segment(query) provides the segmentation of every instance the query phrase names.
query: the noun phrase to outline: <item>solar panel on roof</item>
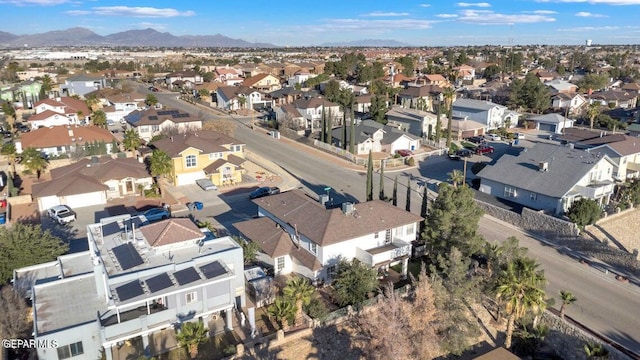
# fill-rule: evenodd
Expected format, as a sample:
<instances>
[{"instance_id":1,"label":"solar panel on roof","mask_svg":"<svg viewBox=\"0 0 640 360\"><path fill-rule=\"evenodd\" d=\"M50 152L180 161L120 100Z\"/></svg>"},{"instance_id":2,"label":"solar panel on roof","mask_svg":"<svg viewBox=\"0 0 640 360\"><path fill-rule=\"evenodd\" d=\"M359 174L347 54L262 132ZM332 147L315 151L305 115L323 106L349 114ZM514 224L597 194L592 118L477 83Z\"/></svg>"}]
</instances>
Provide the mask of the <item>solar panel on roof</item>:
<instances>
[{"instance_id":1,"label":"solar panel on roof","mask_svg":"<svg viewBox=\"0 0 640 360\"><path fill-rule=\"evenodd\" d=\"M135 280L115 288L117 294L120 301L125 301L136 297L144 294L144 291L139 281Z\"/></svg>"},{"instance_id":2,"label":"solar panel on roof","mask_svg":"<svg viewBox=\"0 0 640 360\"><path fill-rule=\"evenodd\" d=\"M150 120L158 120L158 117L154 115L152 115L147 118Z\"/></svg>"},{"instance_id":3,"label":"solar panel on roof","mask_svg":"<svg viewBox=\"0 0 640 360\"><path fill-rule=\"evenodd\" d=\"M181 116L178 114L171 114L172 118L178 118Z\"/></svg>"},{"instance_id":4,"label":"solar panel on roof","mask_svg":"<svg viewBox=\"0 0 640 360\"><path fill-rule=\"evenodd\" d=\"M179 112L179 110L171 110L170 109L169 114L178 114Z\"/></svg>"},{"instance_id":5,"label":"solar panel on roof","mask_svg":"<svg viewBox=\"0 0 640 360\"><path fill-rule=\"evenodd\" d=\"M164 111L158 111L157 114L161 116L164 116L169 114L169 112L167 111L162 110Z\"/></svg>"},{"instance_id":6,"label":"solar panel on roof","mask_svg":"<svg viewBox=\"0 0 640 360\"><path fill-rule=\"evenodd\" d=\"M145 281L148 287L151 292L155 292L171 287L173 283L167 273L162 273L146 280Z\"/></svg>"},{"instance_id":7,"label":"solar panel on roof","mask_svg":"<svg viewBox=\"0 0 640 360\"><path fill-rule=\"evenodd\" d=\"M120 233L121 229L118 223L116 221L105 224L102 225L102 232L103 236L108 236Z\"/></svg>"},{"instance_id":8,"label":"solar panel on roof","mask_svg":"<svg viewBox=\"0 0 640 360\"><path fill-rule=\"evenodd\" d=\"M219 261L215 261L213 262L200 267L200 269L207 279L209 279L214 278L227 273L226 269L221 265Z\"/></svg>"},{"instance_id":9,"label":"solar panel on roof","mask_svg":"<svg viewBox=\"0 0 640 360\"><path fill-rule=\"evenodd\" d=\"M123 222L127 229L130 230L132 229L132 224L135 228L139 228L143 223L139 216L135 216L128 219Z\"/></svg>"},{"instance_id":10,"label":"solar panel on roof","mask_svg":"<svg viewBox=\"0 0 640 360\"><path fill-rule=\"evenodd\" d=\"M178 271L174 273L174 276L179 284L180 285L184 285L193 282L197 280L201 280L199 275L193 267L190 267L185 269Z\"/></svg>"},{"instance_id":11,"label":"solar panel on roof","mask_svg":"<svg viewBox=\"0 0 640 360\"><path fill-rule=\"evenodd\" d=\"M122 270L127 270L136 266L143 264L144 262L142 258L135 248L132 243L127 243L114 247L112 250Z\"/></svg>"}]
</instances>

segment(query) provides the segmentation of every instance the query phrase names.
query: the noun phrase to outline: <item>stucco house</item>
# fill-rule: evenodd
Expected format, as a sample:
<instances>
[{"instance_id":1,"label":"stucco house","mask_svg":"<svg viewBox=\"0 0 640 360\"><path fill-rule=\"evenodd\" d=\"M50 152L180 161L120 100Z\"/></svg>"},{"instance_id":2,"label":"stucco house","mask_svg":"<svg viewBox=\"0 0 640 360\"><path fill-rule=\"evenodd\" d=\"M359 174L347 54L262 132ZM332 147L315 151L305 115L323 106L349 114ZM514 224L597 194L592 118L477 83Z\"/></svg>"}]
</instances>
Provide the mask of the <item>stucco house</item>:
<instances>
[{"instance_id":1,"label":"stucco house","mask_svg":"<svg viewBox=\"0 0 640 360\"><path fill-rule=\"evenodd\" d=\"M28 123L32 129L37 129L43 127L84 124L90 114L90 110L84 101L69 97L61 97L54 99L45 99L40 101L35 104L35 114L28 118Z\"/></svg>"},{"instance_id":2,"label":"stucco house","mask_svg":"<svg viewBox=\"0 0 640 360\"><path fill-rule=\"evenodd\" d=\"M396 127L413 135L421 138L429 135L435 132L437 120L437 115L433 113L415 109L405 108L398 106L394 106L387 112L386 117L388 121L388 125ZM444 117L440 117L444 125Z\"/></svg>"},{"instance_id":3,"label":"stucco house","mask_svg":"<svg viewBox=\"0 0 640 360\"><path fill-rule=\"evenodd\" d=\"M94 157L90 159L85 158L69 165L57 168L51 170L51 180L33 184L32 197L37 203L40 211L44 211L54 206L64 204L74 209L89 206L106 204L107 200L140 193L140 189L150 189L154 181L147 170L145 164L133 158L103 158Z\"/></svg>"},{"instance_id":4,"label":"stucco house","mask_svg":"<svg viewBox=\"0 0 640 360\"><path fill-rule=\"evenodd\" d=\"M572 147L545 143L538 143L533 147L521 152L517 156L506 154L501 157L493 164L487 166L477 174L481 181L479 191L520 204L533 209L540 210L554 214L565 214L576 200L583 198L596 200L601 206L607 205L614 192L614 180L613 175L617 172L615 163L605 154L576 149Z\"/></svg>"},{"instance_id":5,"label":"stucco house","mask_svg":"<svg viewBox=\"0 0 640 360\"><path fill-rule=\"evenodd\" d=\"M577 114L581 112L583 108L588 102L582 94L576 93L557 93L551 97L553 109L559 109L568 110L572 114Z\"/></svg>"},{"instance_id":6,"label":"stucco house","mask_svg":"<svg viewBox=\"0 0 640 360\"><path fill-rule=\"evenodd\" d=\"M607 155L616 165L613 176L616 180L624 182L636 178L640 178L640 140L636 137L620 134L616 134L611 136L621 137L620 141L615 141L589 148L588 151L597 155Z\"/></svg>"},{"instance_id":7,"label":"stucco house","mask_svg":"<svg viewBox=\"0 0 640 360\"><path fill-rule=\"evenodd\" d=\"M336 272L336 266L340 258L348 260L356 258L375 269L385 269L395 264L401 264L401 274L406 276L408 262L411 252L411 243L416 237L421 217L394 206L387 202L377 200L356 204L344 203L341 208L328 209L299 189L253 200L258 207L258 218L233 224L245 238L254 242L261 248L259 259L273 266L275 275L297 273L310 279L314 282L331 282Z\"/></svg>"},{"instance_id":8,"label":"stucco house","mask_svg":"<svg viewBox=\"0 0 640 360\"><path fill-rule=\"evenodd\" d=\"M114 146L118 146L118 139L108 130L100 127L92 126L75 126L56 126L39 128L21 135L20 139L15 142L16 146L16 152L21 154L24 149L31 147L38 149L44 154L49 156L68 155L82 155L87 153L88 147L95 146L103 148L91 151L96 153L101 152L105 154L113 153Z\"/></svg>"},{"instance_id":9,"label":"stucco house","mask_svg":"<svg viewBox=\"0 0 640 360\"><path fill-rule=\"evenodd\" d=\"M526 120L533 123L536 130L547 131L557 134L561 134L565 128L569 128L573 127L574 120L567 118L560 114L554 113L547 114L531 117Z\"/></svg>"},{"instance_id":10,"label":"stucco house","mask_svg":"<svg viewBox=\"0 0 640 360\"><path fill-rule=\"evenodd\" d=\"M242 83L242 85L262 91L269 92L277 90L281 88L280 80L274 76L270 74L261 73L245 79Z\"/></svg>"},{"instance_id":11,"label":"stucco house","mask_svg":"<svg viewBox=\"0 0 640 360\"><path fill-rule=\"evenodd\" d=\"M357 155L364 155L369 153L369 151L376 152L386 152L391 156L398 150L407 150L414 151L420 148L420 138L412 134L391 126L385 125L372 120L364 120L354 127L355 141L356 145L355 148ZM339 147L342 145L342 128L335 128L332 132L332 143ZM348 147L350 139L350 127L347 127L347 135L346 139Z\"/></svg>"},{"instance_id":12,"label":"stucco house","mask_svg":"<svg viewBox=\"0 0 640 360\"><path fill-rule=\"evenodd\" d=\"M245 162L244 153L244 144L233 138L217 132L206 130L194 132L189 132L155 141L150 145L165 152L172 158L173 163L171 177L173 184L177 186L195 183L198 179L208 178L217 186L242 183L242 176L246 170L241 166Z\"/></svg>"},{"instance_id":13,"label":"stucco house","mask_svg":"<svg viewBox=\"0 0 640 360\"><path fill-rule=\"evenodd\" d=\"M198 72L194 71L180 71L176 72L170 73L165 76L165 81L166 85L170 88L179 87L194 88L195 86L203 83L203 78ZM180 84L180 86L176 85Z\"/></svg>"},{"instance_id":14,"label":"stucco house","mask_svg":"<svg viewBox=\"0 0 640 360\"><path fill-rule=\"evenodd\" d=\"M99 223L87 225L88 251L61 256L54 261L14 270L14 285L25 291L33 302L33 335L36 341L58 341L58 348L38 347L37 352L40 359L72 359L91 360L103 357L109 360L122 358L121 348L126 342L140 341L147 355L169 351L174 345L165 343L167 338L175 341L175 329L186 322L201 321L212 332L234 329L232 319L235 310L246 305L242 248L230 237L215 238L208 230L200 230L189 218L173 218L147 225L138 218L123 215L99 219Z\"/></svg>"},{"instance_id":15,"label":"stucco house","mask_svg":"<svg viewBox=\"0 0 640 360\"><path fill-rule=\"evenodd\" d=\"M286 128L297 130L302 130L306 129L307 121L293 105L289 104L283 104L280 106L276 106L274 109L277 122Z\"/></svg>"},{"instance_id":16,"label":"stucco house","mask_svg":"<svg viewBox=\"0 0 640 360\"><path fill-rule=\"evenodd\" d=\"M214 72L214 76L215 81L220 82L228 86L233 86L242 83L243 79L241 71L235 68L227 66L219 66L221 67L216 67Z\"/></svg>"},{"instance_id":17,"label":"stucco house","mask_svg":"<svg viewBox=\"0 0 640 360\"><path fill-rule=\"evenodd\" d=\"M81 74L81 75L72 76L65 80L64 84L61 85L61 90L64 95L69 96L76 95L80 96L84 96L89 93L96 90L102 89L107 87L105 77L100 76L100 77Z\"/></svg>"},{"instance_id":18,"label":"stucco house","mask_svg":"<svg viewBox=\"0 0 640 360\"><path fill-rule=\"evenodd\" d=\"M231 111L242 109L255 109L267 107L268 108L272 107L272 100L267 98L261 91L245 86L221 86L216 91L216 100L218 108Z\"/></svg>"},{"instance_id":19,"label":"stucco house","mask_svg":"<svg viewBox=\"0 0 640 360\"><path fill-rule=\"evenodd\" d=\"M323 98L311 97L313 98L295 100L292 104L307 121L306 128L312 131L320 128L321 124L323 111L325 111L328 116L332 116L333 118L332 122L335 127L342 123L342 112L339 105Z\"/></svg>"},{"instance_id":20,"label":"stucco house","mask_svg":"<svg viewBox=\"0 0 640 360\"><path fill-rule=\"evenodd\" d=\"M402 105L402 107L434 112L436 108L436 104L442 102L442 98L443 88L436 85L423 85L421 86L410 86L401 90L398 94L398 100Z\"/></svg>"},{"instance_id":21,"label":"stucco house","mask_svg":"<svg viewBox=\"0 0 640 360\"><path fill-rule=\"evenodd\" d=\"M136 110L143 110L147 107L145 103L145 95L136 93L126 93L124 94L110 95L106 96L107 105L101 109L105 112L108 121L119 122L123 122L125 117L132 112Z\"/></svg>"},{"instance_id":22,"label":"stucco house","mask_svg":"<svg viewBox=\"0 0 640 360\"><path fill-rule=\"evenodd\" d=\"M504 106L488 101L462 98L458 98L453 103L453 108L452 112L454 117L465 118L478 122L487 126L488 129L495 129L509 125L509 127L513 127L517 125L520 114L510 110Z\"/></svg>"},{"instance_id":23,"label":"stucco house","mask_svg":"<svg viewBox=\"0 0 640 360\"><path fill-rule=\"evenodd\" d=\"M126 123L126 127L135 129L141 139L149 141L155 136L161 134L163 131L173 133L183 133L189 131L195 131L202 128L202 119L176 109L160 109L150 108L145 110L136 110L123 117Z\"/></svg>"}]
</instances>

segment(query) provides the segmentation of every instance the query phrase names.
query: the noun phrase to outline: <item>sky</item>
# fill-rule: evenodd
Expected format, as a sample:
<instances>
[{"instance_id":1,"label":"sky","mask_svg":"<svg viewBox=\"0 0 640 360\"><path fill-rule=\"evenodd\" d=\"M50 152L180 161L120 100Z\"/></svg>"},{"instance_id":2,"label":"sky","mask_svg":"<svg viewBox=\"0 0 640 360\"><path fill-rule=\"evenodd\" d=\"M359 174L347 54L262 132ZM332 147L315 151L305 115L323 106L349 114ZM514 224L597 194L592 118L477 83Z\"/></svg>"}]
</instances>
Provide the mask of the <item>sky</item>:
<instances>
[{"instance_id":1,"label":"sky","mask_svg":"<svg viewBox=\"0 0 640 360\"><path fill-rule=\"evenodd\" d=\"M590 38L594 44L640 44L640 0L501 0L474 2L458 2L446 0L323 0L319 1L263 0L237 1L214 0L202 1L157 1L43 0L0 0L0 12L2 19L0 30L19 35L83 27L103 35L129 30L150 28L175 35L222 35L251 42L260 42L283 46L312 46L332 42L344 42L367 39L395 40L415 46L483 45L487 44L508 45L552 44L580 45Z\"/></svg>"}]
</instances>

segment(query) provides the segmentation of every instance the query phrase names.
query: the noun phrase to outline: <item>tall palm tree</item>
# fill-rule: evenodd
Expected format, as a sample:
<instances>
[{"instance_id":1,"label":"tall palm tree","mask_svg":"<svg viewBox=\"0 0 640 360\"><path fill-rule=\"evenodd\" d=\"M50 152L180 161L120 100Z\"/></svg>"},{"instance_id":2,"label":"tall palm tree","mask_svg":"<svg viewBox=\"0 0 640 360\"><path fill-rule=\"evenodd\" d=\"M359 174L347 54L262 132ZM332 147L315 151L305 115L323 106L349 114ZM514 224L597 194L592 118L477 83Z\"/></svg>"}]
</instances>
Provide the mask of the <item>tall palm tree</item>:
<instances>
[{"instance_id":1,"label":"tall palm tree","mask_svg":"<svg viewBox=\"0 0 640 360\"><path fill-rule=\"evenodd\" d=\"M171 157L165 152L157 149L153 151L150 160L149 169L151 174L155 179L162 194L162 191L160 177L165 177L173 172L173 162Z\"/></svg>"},{"instance_id":2,"label":"tall palm tree","mask_svg":"<svg viewBox=\"0 0 640 360\"><path fill-rule=\"evenodd\" d=\"M91 117L94 126L105 128L107 127L107 118L105 113L101 110L97 110L95 111L94 111Z\"/></svg>"},{"instance_id":3,"label":"tall palm tree","mask_svg":"<svg viewBox=\"0 0 640 360\"><path fill-rule=\"evenodd\" d=\"M86 104L90 111L93 112L99 110L100 106L99 108L100 101L95 94L92 94L88 96L88 97L85 101Z\"/></svg>"},{"instance_id":4,"label":"tall palm tree","mask_svg":"<svg viewBox=\"0 0 640 360\"><path fill-rule=\"evenodd\" d=\"M590 123L590 129L593 130L595 120L601 112L600 104L599 102L595 102L590 104L587 110L587 115L589 119Z\"/></svg>"},{"instance_id":5,"label":"tall palm tree","mask_svg":"<svg viewBox=\"0 0 640 360\"><path fill-rule=\"evenodd\" d=\"M533 259L525 258L519 258L514 261L507 264L497 281L496 294L496 300L505 302L505 311L508 317L507 322L505 346L508 350L511 346L515 321L521 318L528 313L532 313L536 314L546 305L544 287L546 284L546 279L542 270L538 270L538 265Z\"/></svg>"},{"instance_id":6,"label":"tall palm tree","mask_svg":"<svg viewBox=\"0 0 640 360\"><path fill-rule=\"evenodd\" d=\"M182 347L186 347L188 351L191 358L194 359L198 356L198 346L203 343L207 341L208 337L208 330L204 326L202 320L197 322L190 322L184 323L181 327L180 332L176 336L178 342Z\"/></svg>"},{"instance_id":7,"label":"tall palm tree","mask_svg":"<svg viewBox=\"0 0 640 360\"><path fill-rule=\"evenodd\" d=\"M35 148L29 147L22 152L22 162L28 170L36 172L38 180L40 178L41 172L45 170L48 166L48 162L43 156L41 152Z\"/></svg>"},{"instance_id":8,"label":"tall palm tree","mask_svg":"<svg viewBox=\"0 0 640 360\"><path fill-rule=\"evenodd\" d=\"M12 164L13 172L14 175L16 172L15 162L17 154L15 145L12 141L11 143L8 143L4 144L0 150L0 154L6 156L7 158L8 163Z\"/></svg>"},{"instance_id":9,"label":"tall palm tree","mask_svg":"<svg viewBox=\"0 0 640 360\"><path fill-rule=\"evenodd\" d=\"M283 329L287 327L290 320L295 316L296 310L295 305L288 299L281 297L277 297L274 302L274 303L269 306L267 310L268 314L274 318L280 325Z\"/></svg>"},{"instance_id":10,"label":"tall palm tree","mask_svg":"<svg viewBox=\"0 0 640 360\"><path fill-rule=\"evenodd\" d=\"M123 146L126 152L127 151L131 151L133 156L133 154L140 146L142 142L138 134L135 129L132 128L125 131L123 139Z\"/></svg>"},{"instance_id":11,"label":"tall palm tree","mask_svg":"<svg viewBox=\"0 0 640 360\"><path fill-rule=\"evenodd\" d=\"M565 316L565 311L567 306L570 305L576 301L577 301L577 298L570 292L561 289L560 293L562 304L560 310L560 315L563 320L564 320Z\"/></svg>"},{"instance_id":12,"label":"tall palm tree","mask_svg":"<svg viewBox=\"0 0 640 360\"><path fill-rule=\"evenodd\" d=\"M306 278L301 277L298 277L288 280L283 290L284 295L295 302L296 312L296 319L302 317L303 310L303 306L309 304L315 291L314 287L312 286Z\"/></svg>"},{"instance_id":13,"label":"tall palm tree","mask_svg":"<svg viewBox=\"0 0 640 360\"><path fill-rule=\"evenodd\" d=\"M458 184L462 184L464 180L464 178L463 173L459 170L456 169L451 172L447 174L449 176L449 180L452 184L454 188L457 188Z\"/></svg>"},{"instance_id":14,"label":"tall palm tree","mask_svg":"<svg viewBox=\"0 0 640 360\"><path fill-rule=\"evenodd\" d=\"M443 91L443 96L445 100L447 106L448 116L448 121L446 139L446 145L448 149L451 143L452 137L452 105L454 101L455 91L453 87L446 87Z\"/></svg>"}]
</instances>

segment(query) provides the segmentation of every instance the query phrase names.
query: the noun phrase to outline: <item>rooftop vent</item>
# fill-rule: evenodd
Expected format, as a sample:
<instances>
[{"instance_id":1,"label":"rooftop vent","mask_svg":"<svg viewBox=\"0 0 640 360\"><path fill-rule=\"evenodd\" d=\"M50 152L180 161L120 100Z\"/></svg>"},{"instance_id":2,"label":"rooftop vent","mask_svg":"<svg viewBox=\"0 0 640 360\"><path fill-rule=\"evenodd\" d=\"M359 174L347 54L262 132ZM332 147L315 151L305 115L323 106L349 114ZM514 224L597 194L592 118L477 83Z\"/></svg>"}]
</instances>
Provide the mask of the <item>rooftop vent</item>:
<instances>
[{"instance_id":1,"label":"rooftop vent","mask_svg":"<svg viewBox=\"0 0 640 360\"><path fill-rule=\"evenodd\" d=\"M544 172L548 171L549 163L545 161L543 162L539 162L539 171L543 171Z\"/></svg>"},{"instance_id":2,"label":"rooftop vent","mask_svg":"<svg viewBox=\"0 0 640 360\"><path fill-rule=\"evenodd\" d=\"M351 202L346 202L342 203L342 210L345 215L348 215L353 213L355 209L355 207L353 203Z\"/></svg>"}]
</instances>

